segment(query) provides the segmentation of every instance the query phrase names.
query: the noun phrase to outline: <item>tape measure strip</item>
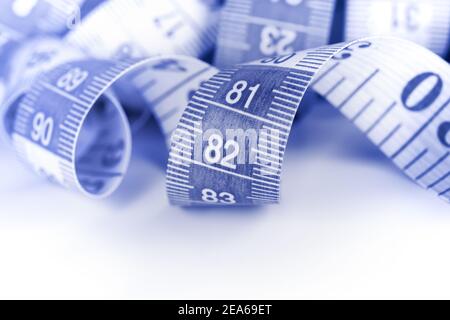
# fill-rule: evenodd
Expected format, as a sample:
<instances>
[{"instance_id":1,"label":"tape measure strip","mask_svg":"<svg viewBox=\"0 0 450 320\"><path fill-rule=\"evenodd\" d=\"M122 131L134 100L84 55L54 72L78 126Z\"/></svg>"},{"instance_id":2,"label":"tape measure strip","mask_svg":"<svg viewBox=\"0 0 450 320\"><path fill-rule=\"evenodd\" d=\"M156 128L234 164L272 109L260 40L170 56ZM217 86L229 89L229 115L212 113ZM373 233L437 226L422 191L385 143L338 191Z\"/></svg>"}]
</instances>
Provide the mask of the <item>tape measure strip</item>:
<instances>
[{"instance_id":1,"label":"tape measure strip","mask_svg":"<svg viewBox=\"0 0 450 320\"><path fill-rule=\"evenodd\" d=\"M215 72L215 68L195 59L187 57L166 56L143 59L124 59L117 61L91 59L77 60L65 63L38 77L23 97L19 97L16 102L17 106L12 105L9 110L14 110L13 123L10 134L14 146L19 155L38 172L68 188L80 191L91 197L105 197L115 190L120 184L127 169L131 153L131 134L127 119L121 105L112 90L115 83L129 74L136 75L135 81L165 132L171 132L175 126L191 91Z\"/></svg>"},{"instance_id":2,"label":"tape measure strip","mask_svg":"<svg viewBox=\"0 0 450 320\"><path fill-rule=\"evenodd\" d=\"M180 115L192 91L198 88L200 82L207 79L217 72L215 68L193 58L172 56L144 60L129 60L128 56L146 56L158 53L154 44L147 36L149 31L165 44L160 52L183 52L201 56L212 46L215 26L211 22L210 7L200 1L192 0L181 2L174 0L160 4L148 1L111 1L98 4L78 29L69 33L64 44L53 39L37 39L13 49L9 57L15 61L14 68L6 74L14 93L8 100L9 110L3 118L8 132L19 155L37 171L65 186L95 197L103 197L115 190L121 181L129 160L131 146L130 129L118 97L123 101L130 101L130 96L116 96L112 89L122 94L131 88L142 96L140 111L152 111L167 134L174 130ZM94 47L100 51L87 50L94 40L109 37L111 30L97 29L90 27L111 26L111 12L115 14L117 24L112 24L116 29L115 35L126 34L127 40L117 37L110 42L96 42ZM91 56L109 58L105 60L89 58L70 42L76 43ZM27 16L27 21L39 23L41 15ZM129 44L129 36L133 37L129 52L117 52ZM131 18L142 21L130 28L128 22ZM36 7L47 5L45 0L35 2ZM10 27L16 27L13 20ZM124 83L128 88L122 91ZM192 22L186 25L186 19ZM37 74L46 73L36 78Z\"/></svg>"},{"instance_id":3,"label":"tape measure strip","mask_svg":"<svg viewBox=\"0 0 450 320\"><path fill-rule=\"evenodd\" d=\"M224 70L204 83L194 96L190 105L184 112L177 130L173 136L174 141L168 166L168 191L172 202L183 205L202 204L256 204L277 202L279 195L279 181L283 156L293 114L287 107L299 103L307 86L323 64L333 55L340 52L333 60L343 60L320 73L312 84L320 91L325 84L332 84L323 94L336 106L347 107L348 101L359 101L355 95L366 92L366 84L379 75L380 71L374 71L355 88L352 95L339 102L332 99L342 98L346 88L351 88L352 77L371 64L367 60L346 77L346 72L358 63L356 45L358 49L373 48L373 43L358 42L345 47L329 47L282 57L265 59L261 62ZM128 161L129 145L129 133L123 113L115 96L107 90L112 83L103 83L103 98L94 100L79 123L67 121L61 114L56 114L58 124L65 121L79 130L75 138L66 142L66 163L58 163L56 179L65 185L75 187L90 195L101 196L108 194L116 188ZM446 198L448 193L448 151L442 154L430 164L430 156L434 156L448 145L449 123L443 120L448 118L448 100L428 118L424 116L418 120L400 122L378 142L382 149L397 141L402 129L411 125L421 124L414 134L391 156L408 174ZM35 145L47 143L51 125L43 111L56 111L56 107L41 101L51 90L48 84L67 79L63 84L71 85L73 79L79 79L84 71L78 64L99 74L108 69L107 64L112 62L90 59L62 65L40 79L21 102L14 122L14 140L17 147L32 164L52 162L37 155L43 148L33 154ZM441 93L448 92L448 79L433 71L424 71L411 78L401 92L401 101L404 107L412 112L431 110L439 101ZM240 135L235 131L245 129L244 134L256 134L256 148L251 148L254 163L249 166L244 162L233 165L233 155L242 146L220 136L222 127L236 130L230 134ZM229 103L239 105L242 97L249 94L242 109L251 109L260 92L273 88L275 74L283 79L285 86L279 92L269 91L268 95L274 94L270 114L236 112L235 108L225 105ZM101 115L94 112L91 126L89 113L95 109L106 110L116 115L107 114L111 121L106 127L122 126L122 130L106 134L109 143L98 145L94 144L96 151L88 148L99 134L95 125ZM366 130L372 140L380 138L376 133L386 126L384 121L399 104L393 102ZM208 103L227 111L251 118L244 128L239 127L240 118L208 112L211 107ZM410 147L425 142L426 147L405 164L402 157ZM375 103L370 100L353 116L355 121L363 119L367 112L376 112ZM200 139L200 161L197 157L199 144L192 144L204 130L205 122L207 129L216 130L210 133L206 143ZM230 176L251 181L251 195L242 200L247 184L230 182ZM44 106L42 110L26 118L29 105ZM252 173L249 179L239 172L232 172L241 165ZM220 91L243 73L245 80L237 80L226 93ZM220 174L212 179L204 169L212 166ZM129 60L129 69L117 76L116 80L140 64ZM423 61L434 61L433 66L439 64L422 49ZM117 170L108 171L101 165L105 159ZM178 85L186 84L197 77L195 72L186 78ZM189 174L191 167L195 172L196 182L191 186ZM213 68L204 67L198 75L216 72ZM266 83L251 83L252 79L265 79L272 79ZM158 63L171 65L174 59L161 59ZM405 46L404 58L411 49L420 52L418 48ZM413 102L417 93L425 93L422 100ZM205 163L203 149L211 147ZM221 190L221 185L240 192ZM207 179L206 188L201 188L203 179ZM65 96L59 91L55 101ZM388 55L385 51L385 56L379 62L381 66ZM219 157L222 146L227 153ZM425 169L418 174L412 172L416 169ZM385 44L379 44L379 48L390 48ZM222 102L214 100L224 94ZM73 111L66 102L67 112ZM435 133L429 127L436 124ZM301 73L287 76L286 72ZM291 65L295 55L297 64ZM426 132L430 139L422 139ZM336 75L344 77L333 81ZM59 153L63 155L64 148L60 148ZM363 124L357 123L358 127L365 128ZM444 63L442 71L449 67ZM88 133L82 135L81 128ZM413 72L418 64L414 62ZM30 148L29 141L34 141ZM52 145L50 152L55 152Z\"/></svg>"},{"instance_id":4,"label":"tape measure strip","mask_svg":"<svg viewBox=\"0 0 450 320\"><path fill-rule=\"evenodd\" d=\"M5 0L0 2L0 59L3 61L11 61L12 58L11 53L26 39L33 37L45 35L61 35L69 29L74 27L79 20L80 7L86 0ZM0 102L1 104L13 84L9 78L11 69L17 69L22 66L10 65L3 63L0 66Z\"/></svg>"},{"instance_id":5,"label":"tape measure strip","mask_svg":"<svg viewBox=\"0 0 450 320\"><path fill-rule=\"evenodd\" d=\"M228 0L222 13L217 45L215 65L223 67L245 62L264 57L287 54L328 44L336 4L336 0L282 0L278 1ZM395 36L413 41L428 48L441 56L448 54L450 29L449 30L450 13L447 0L435 0L423 1L401 0L392 1L388 0L371 1L367 0L347 0L345 8L346 19L343 26L333 26L337 28L344 28L346 42L368 36Z\"/></svg>"},{"instance_id":6,"label":"tape measure strip","mask_svg":"<svg viewBox=\"0 0 450 320\"><path fill-rule=\"evenodd\" d=\"M167 172L167 190L171 203L178 205L251 205L277 203L279 199L281 170L286 147L295 114L307 88L311 85L337 108L353 121L397 166L421 185L433 190L445 199L450 199L450 153L449 149L450 115L450 75L448 63L426 50L409 42L396 39L371 38L339 46L329 46L266 59L224 70L203 84L191 100L173 136Z\"/></svg>"},{"instance_id":7,"label":"tape measure strip","mask_svg":"<svg viewBox=\"0 0 450 320\"><path fill-rule=\"evenodd\" d=\"M67 187L80 190L89 195L107 195L116 188L127 167L131 152L131 135L125 115L117 101L105 92L113 82L132 66L133 62L124 61L115 63L106 61L86 60L65 64L38 78L33 86L19 104L15 118L12 137L15 148L21 156L39 171ZM92 128L93 133L81 129L89 123L93 123ZM93 74L90 70L103 70Z\"/></svg>"},{"instance_id":8,"label":"tape measure strip","mask_svg":"<svg viewBox=\"0 0 450 320\"><path fill-rule=\"evenodd\" d=\"M281 55L308 48L314 48L326 44L330 35L331 25L335 4L335 0L288 0L276 1L228 0L222 12L216 51L215 65L223 67L254 60L266 56Z\"/></svg>"},{"instance_id":9,"label":"tape measure strip","mask_svg":"<svg viewBox=\"0 0 450 320\"><path fill-rule=\"evenodd\" d=\"M59 34L74 26L74 24L79 17L79 9L85 0L3 0L0 4L0 34L12 40L21 40L31 35L52 34Z\"/></svg>"},{"instance_id":10,"label":"tape measure strip","mask_svg":"<svg viewBox=\"0 0 450 320\"><path fill-rule=\"evenodd\" d=\"M82 50L89 56L102 59L141 58L163 54L181 54L196 57L205 56L213 47L217 25L215 17L218 12L218 5L213 1L209 4L199 0L173 0L160 2L136 0L127 1L117 0L112 0L98 5L81 23L75 30L67 34L63 41ZM143 74L130 74L116 85L121 97L121 102L133 115L130 120L133 131L138 131L147 120L150 114L149 109L141 107L149 103L148 99L142 99L139 86L134 85L134 78L142 78ZM174 120L170 128L164 128L164 132L173 130L177 124ZM167 125L168 119L164 119L163 127ZM155 70L151 70L151 75L156 75ZM171 114L173 118L181 112ZM139 21L139 23L130 23L130 21ZM141 88L144 92L147 88ZM191 73L187 70L187 74Z\"/></svg>"}]
</instances>

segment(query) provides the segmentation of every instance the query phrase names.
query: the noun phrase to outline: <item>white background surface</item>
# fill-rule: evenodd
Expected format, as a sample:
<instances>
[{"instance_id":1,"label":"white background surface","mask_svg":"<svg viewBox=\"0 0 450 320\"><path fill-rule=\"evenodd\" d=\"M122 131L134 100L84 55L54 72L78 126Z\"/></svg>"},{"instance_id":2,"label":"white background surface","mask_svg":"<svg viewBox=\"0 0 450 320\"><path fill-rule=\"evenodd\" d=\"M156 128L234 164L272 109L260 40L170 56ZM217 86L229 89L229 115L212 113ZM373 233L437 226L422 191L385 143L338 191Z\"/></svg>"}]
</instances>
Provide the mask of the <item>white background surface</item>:
<instances>
[{"instance_id":1,"label":"white background surface","mask_svg":"<svg viewBox=\"0 0 450 320\"><path fill-rule=\"evenodd\" d=\"M0 298L106 298L201 299L230 298L235 299L284 298L450 298L450 206L434 195L416 186L370 145L361 134L330 108L322 105L296 125L287 154L283 177L282 205L270 207L226 210L220 209L187 210L168 206L164 190L164 163L163 144L155 130L137 145L146 148L145 156L140 152L135 156L125 183L112 198L101 201L89 200L43 181L25 168L5 146L0 147Z\"/></svg>"}]
</instances>

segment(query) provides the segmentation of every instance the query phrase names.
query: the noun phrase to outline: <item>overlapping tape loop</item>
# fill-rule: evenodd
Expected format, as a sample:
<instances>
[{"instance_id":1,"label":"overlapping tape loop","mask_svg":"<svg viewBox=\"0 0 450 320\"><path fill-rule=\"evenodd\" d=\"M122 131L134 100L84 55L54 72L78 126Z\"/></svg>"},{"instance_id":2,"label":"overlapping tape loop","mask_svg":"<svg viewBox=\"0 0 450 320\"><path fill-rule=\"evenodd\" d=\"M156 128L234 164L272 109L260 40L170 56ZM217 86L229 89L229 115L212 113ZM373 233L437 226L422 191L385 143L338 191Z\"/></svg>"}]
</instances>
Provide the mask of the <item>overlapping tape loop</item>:
<instances>
[{"instance_id":1,"label":"overlapping tape loop","mask_svg":"<svg viewBox=\"0 0 450 320\"><path fill-rule=\"evenodd\" d=\"M360 129L408 176L445 199L450 200L450 75L448 63L422 47L407 41L388 37L373 37L327 46L336 9L342 7L342 2L320 0L240 1L228 0L221 11L221 1L173 0L162 2L138 0L127 1L37 0L32 1L8 0L0 14L1 46L0 56L5 62L0 69L3 130L20 156L39 173L58 183L92 197L105 197L117 188L126 173L131 153L133 132L138 132L150 115L154 115L171 147L167 167L167 190L171 203L178 205L259 205L279 202L283 159L294 117L309 86L326 99ZM417 1L397 1L392 7L381 0L374 8L365 10L362 0L351 0L346 3L345 35L352 38L358 30L368 34L388 33L411 38L443 56L448 48L448 30L450 18L444 11L445 1L433 0L424 4ZM210 57L216 37L218 14L222 11L214 61L222 70L196 59ZM373 14L391 7L388 22L375 17L358 20L363 14ZM365 28L361 23L379 21L378 28ZM42 33L59 38L42 37Z\"/></svg>"}]
</instances>

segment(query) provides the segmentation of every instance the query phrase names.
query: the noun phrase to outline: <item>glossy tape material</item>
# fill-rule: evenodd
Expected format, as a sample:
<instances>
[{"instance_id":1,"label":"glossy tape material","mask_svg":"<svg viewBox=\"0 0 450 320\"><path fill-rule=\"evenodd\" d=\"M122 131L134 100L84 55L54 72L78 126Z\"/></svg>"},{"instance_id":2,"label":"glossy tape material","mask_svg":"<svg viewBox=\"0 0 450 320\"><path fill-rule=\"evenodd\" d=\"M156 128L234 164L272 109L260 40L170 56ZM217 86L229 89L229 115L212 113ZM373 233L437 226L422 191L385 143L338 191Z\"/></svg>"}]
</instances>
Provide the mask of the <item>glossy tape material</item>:
<instances>
[{"instance_id":1,"label":"glossy tape material","mask_svg":"<svg viewBox=\"0 0 450 320\"><path fill-rule=\"evenodd\" d=\"M65 40L69 43L85 50L89 55L100 58L143 57L159 54L181 54L198 57L203 55L212 48L214 42L216 29L216 6L212 5L207 6L203 1L193 0L144 1L139 0L110 0L98 5L80 24L76 29L66 35Z\"/></svg>"},{"instance_id":2,"label":"glossy tape material","mask_svg":"<svg viewBox=\"0 0 450 320\"><path fill-rule=\"evenodd\" d=\"M50 34L60 34L74 27L79 19L80 7L86 0L3 0L0 4L0 34L14 40L19 40L31 35Z\"/></svg>"},{"instance_id":3,"label":"glossy tape material","mask_svg":"<svg viewBox=\"0 0 450 320\"><path fill-rule=\"evenodd\" d=\"M446 62L429 51L408 41L391 38L369 38L349 43L317 48L278 57L261 59L255 62L224 69L202 85L190 101L173 136L167 173L167 192L172 203L180 205L250 205L274 203L279 201L282 164L289 135L295 115L307 88L311 86L354 123L384 153L406 174L418 183L446 199L450 199L450 68Z\"/></svg>"},{"instance_id":4,"label":"glossy tape material","mask_svg":"<svg viewBox=\"0 0 450 320\"><path fill-rule=\"evenodd\" d=\"M93 197L105 197L117 188L126 172L131 152L131 131L154 114L171 147L167 168L167 192L172 203L179 205L257 205L279 202L283 158L293 119L307 88L312 87L354 123L404 172L420 184L448 200L450 182L449 65L427 50L406 41L389 38L371 38L299 52L328 42L335 1L316 0L244 1L229 0L222 14L215 62L226 67L220 71L199 60L174 55L146 58L150 55L179 53L204 57L212 47L215 37L217 2L172 0L167 2L110 0L106 2L97 1L75 30L67 32L62 42L54 39L38 39L16 49L17 42L34 34L28 31L21 31L18 40L6 39L4 44L15 43L7 61L15 61L14 67L2 72L8 97L3 122L18 154L38 172L52 180ZM448 44L442 39L444 18L427 22L426 34L438 33L433 43L423 43L439 53ZM62 33L65 29L63 15L58 28L47 28L36 33ZM28 30L15 27L21 23L13 18L5 30ZM53 2L36 0L30 11ZM442 1L429 1L431 9L442 8ZM40 21L44 15L28 16L28 21ZM398 25L413 21L410 14L406 20L399 19ZM256 62L232 66L233 64L260 58ZM355 11L349 1L348 10ZM416 12L405 7L406 13ZM32 68L29 62L38 61Z\"/></svg>"},{"instance_id":5,"label":"glossy tape material","mask_svg":"<svg viewBox=\"0 0 450 320\"><path fill-rule=\"evenodd\" d=\"M347 40L355 39L372 35L387 35L399 37L407 39L428 48L441 56L445 56L448 51L450 32L449 22L450 20L450 13L449 2L446 0L432 0L422 1L400 0L393 1L387 0L368 1L366 0L347 0L347 21L345 27L345 36Z\"/></svg>"},{"instance_id":6,"label":"glossy tape material","mask_svg":"<svg viewBox=\"0 0 450 320\"><path fill-rule=\"evenodd\" d=\"M192 0L181 2L175 0L159 4L149 1L110 1L96 4L83 22L65 36L63 41L52 38L38 38L27 40L23 45L16 41L3 55L15 64L4 71L6 99L2 108L3 128L19 155L36 171L49 179L93 197L107 196L118 187L127 168L131 151L131 135L129 121L135 125L133 118L136 112L142 123L151 113L157 118L163 131L170 137L191 94L198 88L199 84L217 72L215 68L193 58L166 54L179 52L192 55L205 55L212 45L215 22L211 17L214 13L215 4ZM39 0L28 6L30 11L51 4L59 7L59 2L50 2ZM27 22L39 24L44 15L27 15ZM106 26L104 21L112 21L110 14L115 14L116 22L123 18L123 23ZM142 58L165 52L164 58ZM125 22L133 19L137 22L134 28ZM19 21L11 20L9 26L12 30ZM130 101L134 99L139 102L137 111ZM158 38L149 38L148 34L155 34ZM191 21L185 25L184 19ZM126 35L126 39L117 35ZM106 39L103 43L97 39ZM3 11L3 16L10 16Z\"/></svg>"},{"instance_id":7,"label":"glossy tape material","mask_svg":"<svg viewBox=\"0 0 450 320\"><path fill-rule=\"evenodd\" d=\"M289 0L275 1L265 0L261 1L247 0L228 0L222 13L217 45L218 46L215 59L215 64L220 67L228 66L264 57L288 54L298 50L317 47L328 43L335 4L335 0Z\"/></svg>"},{"instance_id":8,"label":"glossy tape material","mask_svg":"<svg viewBox=\"0 0 450 320\"><path fill-rule=\"evenodd\" d=\"M349 41L369 36L394 36L413 41L428 48L439 55L444 56L448 53L449 45L449 32L450 11L447 0L375 0L346 0L343 7L337 5L337 0L228 0L222 13L218 37L215 64L220 67L228 66L270 56L287 54L328 44L333 30L331 28L344 30L342 40ZM332 21L338 16L342 16L341 20ZM345 11L337 14L337 10Z\"/></svg>"},{"instance_id":9,"label":"glossy tape material","mask_svg":"<svg viewBox=\"0 0 450 320\"><path fill-rule=\"evenodd\" d=\"M181 54L196 57L201 57L207 54L213 47L217 25L218 7L214 0L209 3L198 0L186 0L152 1L132 0L128 1L116 0L111 0L97 5L81 22L76 29L66 34L64 41L70 45L75 46L91 57L106 59L141 58L164 54ZM148 102L140 95L141 88L133 84L135 78L142 78L141 74L129 74L117 84L116 90L120 92L121 102L128 107L132 130L137 132L148 119L150 110L141 107Z\"/></svg>"},{"instance_id":10,"label":"glossy tape material","mask_svg":"<svg viewBox=\"0 0 450 320\"><path fill-rule=\"evenodd\" d=\"M216 69L190 57L167 56L163 58L153 58L134 60L124 59L115 61L92 59L76 60L64 63L38 77L24 95L18 98L9 108L13 113L13 124L9 135L18 154L39 173L69 188L78 190L87 195L95 197L103 197L108 195L118 187L126 172L131 152L131 133L127 118L119 101L114 93L113 85L119 80L129 74L133 74L136 87L140 88L144 99L159 122L163 131L169 134L175 127L190 93L203 81L216 72Z\"/></svg>"},{"instance_id":11,"label":"glossy tape material","mask_svg":"<svg viewBox=\"0 0 450 320\"><path fill-rule=\"evenodd\" d=\"M78 48L65 45L59 40L54 38L40 37L35 39L31 39L24 44L16 43L10 43L10 46L5 47L1 55L7 61L15 62L11 64L6 63L0 68L2 77L5 81L5 90L3 96L0 94L0 102L2 106L0 112L2 122L0 126L2 139L8 139L12 129L16 109L15 102L22 96L27 93L37 76L44 72L49 71L58 66L68 61L87 58Z\"/></svg>"}]
</instances>

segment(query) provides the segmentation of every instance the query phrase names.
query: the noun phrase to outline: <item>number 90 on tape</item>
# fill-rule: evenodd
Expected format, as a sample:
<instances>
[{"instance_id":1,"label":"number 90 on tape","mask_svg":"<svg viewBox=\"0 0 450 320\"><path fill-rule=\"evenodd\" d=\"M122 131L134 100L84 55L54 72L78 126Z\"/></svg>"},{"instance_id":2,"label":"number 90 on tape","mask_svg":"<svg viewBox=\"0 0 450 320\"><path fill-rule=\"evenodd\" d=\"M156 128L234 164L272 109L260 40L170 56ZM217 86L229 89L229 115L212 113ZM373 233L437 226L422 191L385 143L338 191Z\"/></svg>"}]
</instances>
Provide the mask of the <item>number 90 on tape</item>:
<instances>
[{"instance_id":1,"label":"number 90 on tape","mask_svg":"<svg viewBox=\"0 0 450 320\"><path fill-rule=\"evenodd\" d=\"M194 58L178 56L168 56L143 59L100 60L88 58L60 60L58 55L54 55L55 61L45 63L47 72L35 73L30 71L29 78L26 82L32 84L19 90L12 98L4 118L7 134L19 155L38 172L50 179L66 187L80 191L86 195L99 198L107 196L119 186L127 170L132 146L130 127L130 120L120 102L127 98L116 94L120 81L129 80L131 85L142 95L142 113L153 113L158 121L163 132L170 136L189 98L189 94L198 87L200 83L216 73L216 69ZM22 59L25 65L37 52L24 50ZM38 49L49 42L39 43Z\"/></svg>"}]
</instances>

